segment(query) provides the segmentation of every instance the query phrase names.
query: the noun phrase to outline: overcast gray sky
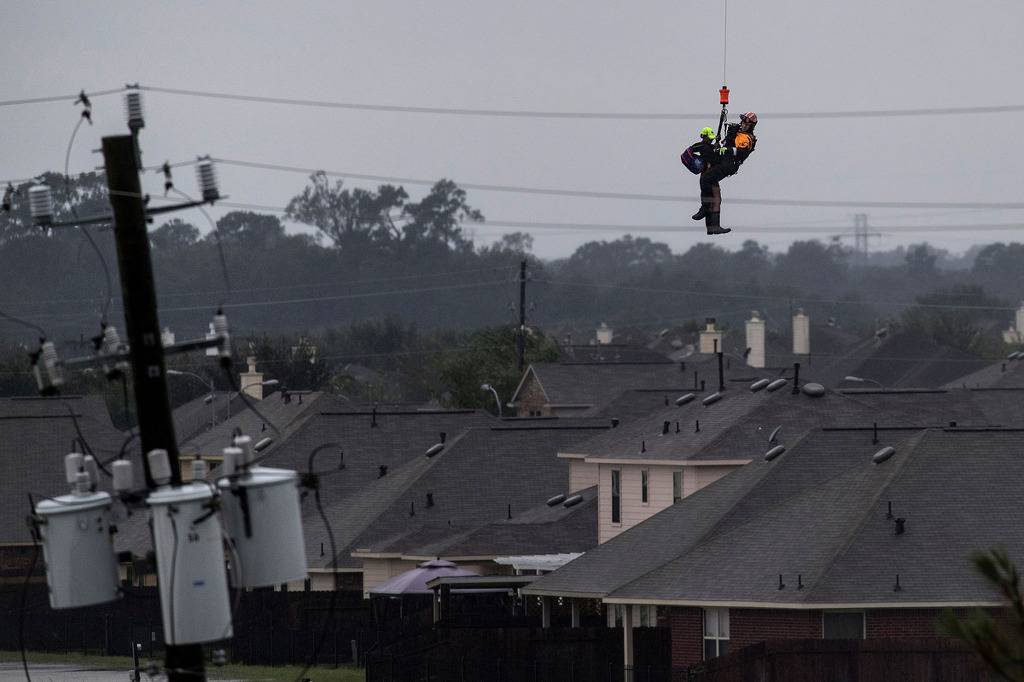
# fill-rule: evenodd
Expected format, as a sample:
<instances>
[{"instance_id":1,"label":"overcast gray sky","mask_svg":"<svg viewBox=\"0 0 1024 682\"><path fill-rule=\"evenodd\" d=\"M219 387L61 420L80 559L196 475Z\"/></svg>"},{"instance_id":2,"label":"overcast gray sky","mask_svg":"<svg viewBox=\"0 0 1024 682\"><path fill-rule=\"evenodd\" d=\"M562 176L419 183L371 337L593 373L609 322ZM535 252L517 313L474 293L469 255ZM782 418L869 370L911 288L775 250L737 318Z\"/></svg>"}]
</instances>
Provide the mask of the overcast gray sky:
<instances>
[{"instance_id":1,"label":"overcast gray sky","mask_svg":"<svg viewBox=\"0 0 1024 682\"><path fill-rule=\"evenodd\" d=\"M722 0L615 2L527 0L511 3L470 1L278 2L8 2L3 12L3 100L119 87L126 83L233 93L410 106L603 112L707 113L707 125L715 125L723 70ZM760 113L758 149L737 177L724 181L723 225L777 228L819 226L850 232L856 208L771 207L729 204L729 197L811 200L941 202L1021 202L1023 113L825 120L773 120L771 113L1022 104L1024 3L1019 0L774 0L728 0L728 83L733 92L732 117L748 109ZM186 160L200 154L349 172L478 183L684 196L689 203L591 199L470 191L469 200L491 220L679 225L678 231L648 235L680 251L707 237L688 217L697 207L697 180L679 165L678 154L704 122L684 121L526 119L355 111L235 102L146 93L145 162ZM78 113L69 103L0 107L1 178L19 178L62 168L65 148ZM303 175L221 166L221 187L234 201L282 206L305 185ZM1022 222L1023 210L922 210L868 209L872 225L948 225ZM72 172L94 167L100 136L124 131L120 95L94 101L95 127L81 131L71 157ZM924 239L955 252L981 241L1021 239L1018 231L892 232L872 246L885 248ZM538 256L563 256L590 238L614 238L617 234L534 230ZM748 230L715 241L733 247L752 237L777 248L806 235ZM487 242L510 228L481 227L476 239ZM190 168L175 177L186 192L196 186ZM145 183L159 193L160 178L151 173ZM415 198L425 188L408 185Z\"/></svg>"}]
</instances>

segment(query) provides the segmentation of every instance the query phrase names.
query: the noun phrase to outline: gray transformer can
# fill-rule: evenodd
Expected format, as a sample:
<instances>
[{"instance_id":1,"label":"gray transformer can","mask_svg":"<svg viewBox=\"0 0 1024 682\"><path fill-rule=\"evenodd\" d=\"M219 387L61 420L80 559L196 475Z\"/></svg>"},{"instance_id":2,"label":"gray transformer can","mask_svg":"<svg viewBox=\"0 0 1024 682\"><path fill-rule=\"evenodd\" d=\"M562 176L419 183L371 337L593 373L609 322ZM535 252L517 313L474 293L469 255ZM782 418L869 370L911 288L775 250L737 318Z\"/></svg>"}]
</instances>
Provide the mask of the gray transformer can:
<instances>
[{"instance_id":1,"label":"gray transformer can","mask_svg":"<svg viewBox=\"0 0 1024 682\"><path fill-rule=\"evenodd\" d=\"M105 492L71 494L41 501L34 508L38 517L51 607L55 609L73 608L110 602L120 597L118 566L112 539L111 513L112 497Z\"/></svg>"},{"instance_id":2,"label":"gray transformer can","mask_svg":"<svg viewBox=\"0 0 1024 682\"><path fill-rule=\"evenodd\" d=\"M237 552L237 561L232 561L231 577L233 586L251 588L277 585L305 579L308 573L302 528L297 484L299 475L294 471L265 467L253 466L233 477L220 479L217 484L221 492L223 516L227 533Z\"/></svg>"}]
</instances>

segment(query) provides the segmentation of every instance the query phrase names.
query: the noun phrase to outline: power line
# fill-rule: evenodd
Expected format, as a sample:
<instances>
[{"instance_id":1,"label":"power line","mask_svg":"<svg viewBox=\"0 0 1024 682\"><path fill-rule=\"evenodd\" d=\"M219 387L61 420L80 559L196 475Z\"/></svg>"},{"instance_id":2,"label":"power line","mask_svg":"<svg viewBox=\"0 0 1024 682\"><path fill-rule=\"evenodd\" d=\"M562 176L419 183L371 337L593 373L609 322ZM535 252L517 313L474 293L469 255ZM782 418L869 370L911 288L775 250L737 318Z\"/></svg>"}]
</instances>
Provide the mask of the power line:
<instances>
[{"instance_id":1,"label":"power line","mask_svg":"<svg viewBox=\"0 0 1024 682\"><path fill-rule=\"evenodd\" d=\"M66 101L73 103L80 95L80 93L72 93L74 94L46 96L31 98L4 100L0 101L0 107ZM117 88L84 93L89 97L93 98L116 94L124 92L125 88Z\"/></svg>"},{"instance_id":2,"label":"power line","mask_svg":"<svg viewBox=\"0 0 1024 682\"><path fill-rule=\"evenodd\" d=\"M870 208L986 209L998 209L1003 210L1024 209L1024 202L929 202L897 201L859 201L735 198L729 198L731 204L774 206ZM567 196L584 198L687 203L693 203L693 198L688 196L597 191L459 182L460 188L473 190L554 196ZM415 185L434 186L438 180L350 172L216 157L214 161L223 165L311 175L318 172L333 177Z\"/></svg>"}]
</instances>

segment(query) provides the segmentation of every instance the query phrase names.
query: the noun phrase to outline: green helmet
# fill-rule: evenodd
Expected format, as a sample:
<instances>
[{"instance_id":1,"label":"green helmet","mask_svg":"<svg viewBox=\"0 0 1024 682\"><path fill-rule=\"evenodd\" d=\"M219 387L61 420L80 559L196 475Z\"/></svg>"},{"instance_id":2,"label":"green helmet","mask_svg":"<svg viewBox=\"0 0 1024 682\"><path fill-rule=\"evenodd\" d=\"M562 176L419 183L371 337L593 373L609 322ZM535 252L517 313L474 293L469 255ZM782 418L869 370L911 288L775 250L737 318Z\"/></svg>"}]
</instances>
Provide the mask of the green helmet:
<instances>
[{"instance_id":1,"label":"green helmet","mask_svg":"<svg viewBox=\"0 0 1024 682\"><path fill-rule=\"evenodd\" d=\"M705 138L709 141L715 141L715 132L712 128L708 127L703 127L700 132L700 137Z\"/></svg>"}]
</instances>

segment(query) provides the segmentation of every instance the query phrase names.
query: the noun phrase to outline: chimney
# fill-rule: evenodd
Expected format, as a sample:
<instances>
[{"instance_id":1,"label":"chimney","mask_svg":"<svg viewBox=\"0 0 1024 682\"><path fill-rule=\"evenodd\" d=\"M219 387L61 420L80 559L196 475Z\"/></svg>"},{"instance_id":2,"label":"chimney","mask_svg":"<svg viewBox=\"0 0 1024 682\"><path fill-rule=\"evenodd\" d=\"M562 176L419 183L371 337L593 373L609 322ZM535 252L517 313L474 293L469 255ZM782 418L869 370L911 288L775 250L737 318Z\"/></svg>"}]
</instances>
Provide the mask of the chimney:
<instances>
[{"instance_id":1,"label":"chimney","mask_svg":"<svg viewBox=\"0 0 1024 682\"><path fill-rule=\"evenodd\" d=\"M700 332L699 343L699 352L703 354L712 354L717 352L722 349L723 333L716 327L716 318L706 318L706 328Z\"/></svg>"},{"instance_id":2,"label":"chimney","mask_svg":"<svg viewBox=\"0 0 1024 682\"><path fill-rule=\"evenodd\" d=\"M596 331L596 339L598 345L608 345L612 343L613 331L606 323L602 322Z\"/></svg>"},{"instance_id":3,"label":"chimney","mask_svg":"<svg viewBox=\"0 0 1024 682\"><path fill-rule=\"evenodd\" d=\"M752 311L751 319L746 322L746 346L749 350L747 357L747 365L751 367L762 368L766 367L766 353L765 344L766 334L765 321L761 319L757 311Z\"/></svg>"},{"instance_id":4,"label":"chimney","mask_svg":"<svg viewBox=\"0 0 1024 682\"><path fill-rule=\"evenodd\" d=\"M263 399L263 374L256 371L256 356L248 356L246 359L248 366L247 371L240 374L240 383L241 391L250 397L258 401Z\"/></svg>"},{"instance_id":5,"label":"chimney","mask_svg":"<svg viewBox=\"0 0 1024 682\"><path fill-rule=\"evenodd\" d=\"M793 332L793 354L798 355L810 355L810 319L801 308L794 314L792 322Z\"/></svg>"}]
</instances>

